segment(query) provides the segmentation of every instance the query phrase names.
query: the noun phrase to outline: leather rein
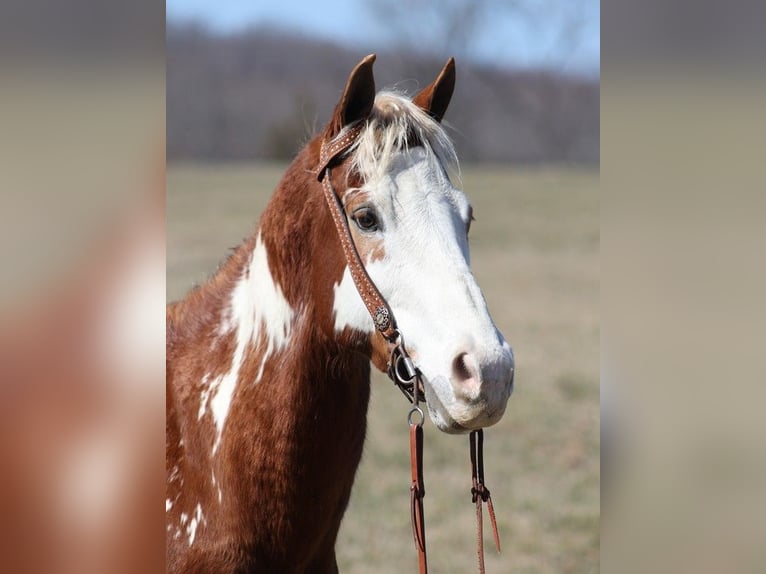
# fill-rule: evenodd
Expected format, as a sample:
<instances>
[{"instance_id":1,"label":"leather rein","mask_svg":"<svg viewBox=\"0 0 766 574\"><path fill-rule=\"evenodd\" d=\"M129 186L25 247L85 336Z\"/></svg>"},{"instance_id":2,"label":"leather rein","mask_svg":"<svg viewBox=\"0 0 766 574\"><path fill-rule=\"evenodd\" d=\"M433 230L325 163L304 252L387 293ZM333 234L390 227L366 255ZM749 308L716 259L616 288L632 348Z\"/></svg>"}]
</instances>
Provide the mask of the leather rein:
<instances>
[{"instance_id":1,"label":"leather rein","mask_svg":"<svg viewBox=\"0 0 766 574\"><path fill-rule=\"evenodd\" d=\"M413 537L418 554L420 574L427 574L427 559L423 499L425 495L423 476L423 430L424 414L419 405L423 388L421 373L415 366L406 349L403 337L397 327L393 312L369 276L354 244L345 210L332 184L331 169L336 162L355 142L364 128L364 121L359 121L332 139L323 141L320 152L320 162L316 172L317 178L322 184L323 192L338 234L349 270L355 285L378 331L387 342L389 351L388 376L413 405L407 418L410 430L411 478L411 513ZM487 502L496 548L500 553L500 545L494 510L489 490L484 483L483 452L483 430L479 429L469 434L472 474L472 502L476 504L477 527L477 555L480 574L484 574L484 559L482 505Z\"/></svg>"}]
</instances>

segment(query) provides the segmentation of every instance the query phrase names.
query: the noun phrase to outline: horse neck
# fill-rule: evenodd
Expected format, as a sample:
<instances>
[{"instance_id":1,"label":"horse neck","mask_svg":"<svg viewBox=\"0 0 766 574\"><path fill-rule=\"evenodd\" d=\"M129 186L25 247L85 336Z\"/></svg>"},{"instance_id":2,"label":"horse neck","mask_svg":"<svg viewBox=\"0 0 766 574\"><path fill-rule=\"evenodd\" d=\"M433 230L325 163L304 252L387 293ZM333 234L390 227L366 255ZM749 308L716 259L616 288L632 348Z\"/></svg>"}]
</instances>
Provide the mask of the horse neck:
<instances>
[{"instance_id":1,"label":"horse neck","mask_svg":"<svg viewBox=\"0 0 766 574\"><path fill-rule=\"evenodd\" d=\"M364 442L370 387L370 361L363 344L351 345L334 331L333 304L335 284L341 282L346 264L321 189L311 172L316 164L317 144L313 144L292 163L262 216L258 229L241 244L210 280L167 311L168 373L169 468L181 467L179 478L171 472L168 494L176 522L200 506L211 525L216 521L256 547L268 541L283 548L294 548L320 536L331 548L348 500Z\"/></svg>"},{"instance_id":2,"label":"horse neck","mask_svg":"<svg viewBox=\"0 0 766 574\"><path fill-rule=\"evenodd\" d=\"M370 388L369 357L339 340L334 331L332 312L335 284L341 280L345 264L338 240L327 233L333 224L317 182L308 172L312 161L305 152L291 165L262 216L258 230L237 251L226 274L240 277L231 287L228 299L237 307L263 321L262 332L269 336L246 346L237 378L238 391L233 394L229 423L232 432L222 448L227 455L251 458L258 467L280 477L276 482L288 492L272 498L281 510L275 508L274 516L291 512L289 506L296 505L294 520L301 520L299 506L317 504L304 498L308 492L327 497L323 503L329 508L345 506L362 450ZM240 490L245 498L264 500L264 494L243 476ZM264 519L262 510L250 517L253 522ZM258 312L259 305L272 305L272 311ZM231 344L237 363L237 334ZM224 309L222 322L235 318ZM242 325L225 325L236 333Z\"/></svg>"},{"instance_id":3,"label":"horse neck","mask_svg":"<svg viewBox=\"0 0 766 574\"><path fill-rule=\"evenodd\" d=\"M221 334L222 370L236 369L237 401L245 405L252 400L260 410L266 404L282 413L289 404L286 424L293 429L293 436L300 436L302 416L319 422L329 412L338 423L327 420L328 425L345 423L360 429L363 437L369 389L369 357L365 355L365 348L347 334L335 334L333 312L334 287L343 277L345 260L338 240L332 232L333 224L319 185L311 171L316 162L317 145L315 141L307 147L290 166L261 217L259 227L234 253L206 287L220 307L213 331ZM239 408L232 404L232 414ZM340 407L348 405L347 413Z\"/></svg>"},{"instance_id":4,"label":"horse neck","mask_svg":"<svg viewBox=\"0 0 766 574\"><path fill-rule=\"evenodd\" d=\"M235 291L245 277L250 275L255 264L263 263L262 259L254 260L255 252L262 246L268 262L269 281L279 288L280 295L299 318L309 323L316 333L324 334L326 339L337 339L333 329L333 314L334 286L342 279L345 261L337 238L327 232L332 228L332 219L323 198L321 188L312 172L318 160L319 141L313 140L288 168L261 217L258 228L239 245L208 281L188 294L183 301L170 305L168 312L168 335L171 348L174 339L206 339L210 332L219 333L231 326L231 311ZM239 301L252 307L267 306L274 301L257 301L263 293L245 292L245 296L252 297L251 301ZM365 352L364 346L356 345L357 349ZM256 268L256 273L265 270Z\"/></svg>"}]
</instances>

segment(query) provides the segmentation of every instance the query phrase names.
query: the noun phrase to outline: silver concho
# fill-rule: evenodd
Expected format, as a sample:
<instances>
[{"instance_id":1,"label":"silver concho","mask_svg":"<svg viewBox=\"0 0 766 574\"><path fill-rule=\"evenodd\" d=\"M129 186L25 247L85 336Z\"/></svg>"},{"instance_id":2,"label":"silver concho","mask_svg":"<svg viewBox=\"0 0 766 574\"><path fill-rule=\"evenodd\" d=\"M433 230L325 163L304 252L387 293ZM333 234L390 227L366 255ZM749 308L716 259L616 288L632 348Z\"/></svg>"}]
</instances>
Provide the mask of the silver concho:
<instances>
[{"instance_id":1,"label":"silver concho","mask_svg":"<svg viewBox=\"0 0 766 574\"><path fill-rule=\"evenodd\" d=\"M384 307L378 307L375 312L374 321L376 326L378 330L383 331L389 327L390 323L390 317L388 309Z\"/></svg>"}]
</instances>

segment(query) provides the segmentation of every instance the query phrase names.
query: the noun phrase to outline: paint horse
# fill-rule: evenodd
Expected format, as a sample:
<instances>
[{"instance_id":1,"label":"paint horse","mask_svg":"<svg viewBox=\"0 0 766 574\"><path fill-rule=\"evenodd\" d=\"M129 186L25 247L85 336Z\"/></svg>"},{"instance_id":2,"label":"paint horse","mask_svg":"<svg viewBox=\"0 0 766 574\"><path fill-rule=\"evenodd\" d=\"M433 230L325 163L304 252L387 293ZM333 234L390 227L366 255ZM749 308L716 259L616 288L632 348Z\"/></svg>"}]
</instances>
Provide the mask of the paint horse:
<instances>
[{"instance_id":1,"label":"paint horse","mask_svg":"<svg viewBox=\"0 0 766 574\"><path fill-rule=\"evenodd\" d=\"M354 244L368 273L392 309L422 378L430 417L439 430L458 434L492 425L501 418L512 390L513 353L489 315L485 300L469 269L468 233L473 211L466 197L449 179L457 170L455 151L441 123L454 89L455 71L452 58L434 81L411 99L395 92L376 92L370 55L354 68L328 125L293 160L261 217L258 229L235 250L212 278L167 309L167 446L166 548L169 573L272 573L336 573L335 542L362 453L370 388L370 363L382 371L387 369L387 344L376 330L353 282L317 176L321 143L361 129L354 143L332 168L332 183L351 227Z\"/></svg>"}]
</instances>

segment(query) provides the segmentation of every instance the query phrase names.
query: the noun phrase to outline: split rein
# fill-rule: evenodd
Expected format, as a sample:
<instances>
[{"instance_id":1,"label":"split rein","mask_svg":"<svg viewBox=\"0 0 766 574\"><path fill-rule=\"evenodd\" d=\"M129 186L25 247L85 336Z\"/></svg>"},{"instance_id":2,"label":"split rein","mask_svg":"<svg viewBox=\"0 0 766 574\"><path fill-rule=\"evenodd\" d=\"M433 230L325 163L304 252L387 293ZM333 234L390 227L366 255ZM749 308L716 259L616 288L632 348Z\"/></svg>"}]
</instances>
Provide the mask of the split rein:
<instances>
[{"instance_id":1,"label":"split rein","mask_svg":"<svg viewBox=\"0 0 766 574\"><path fill-rule=\"evenodd\" d=\"M331 180L331 165L354 144L364 126L363 122L358 122L335 138L322 143L317 177L320 182L341 243L349 270L355 285L378 331L387 342L389 349L388 375L413 405L407 418L410 429L411 479L411 513L413 536L418 555L420 574L427 574L427 559L423 499L425 495L423 476L423 430L424 414L419 405L423 388L421 374L416 368L406 349L403 338L397 327L392 311L367 273L354 244L348 221L339 197L333 188ZM483 452L483 430L479 429L469 434L472 474L471 500L476 504L477 529L477 550L479 573L484 574L483 524L482 509L483 503L487 503L495 544L500 553L500 545L494 510L489 490L484 483Z\"/></svg>"}]
</instances>

